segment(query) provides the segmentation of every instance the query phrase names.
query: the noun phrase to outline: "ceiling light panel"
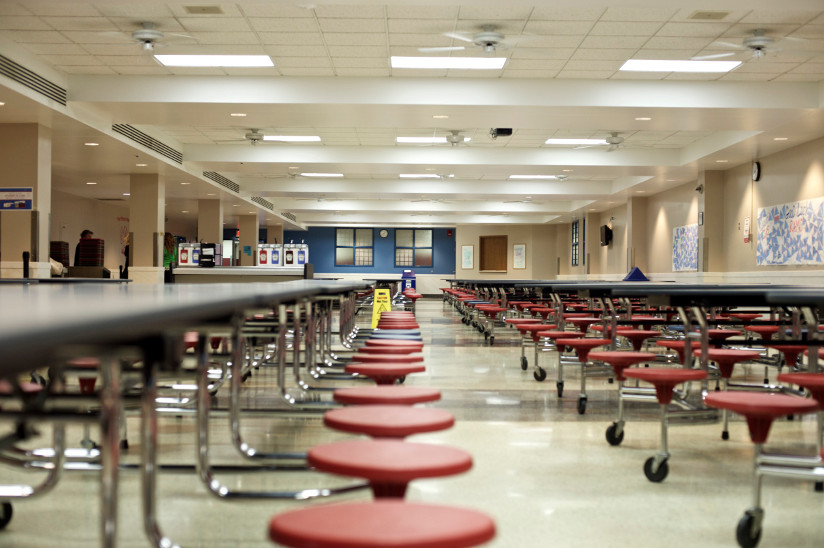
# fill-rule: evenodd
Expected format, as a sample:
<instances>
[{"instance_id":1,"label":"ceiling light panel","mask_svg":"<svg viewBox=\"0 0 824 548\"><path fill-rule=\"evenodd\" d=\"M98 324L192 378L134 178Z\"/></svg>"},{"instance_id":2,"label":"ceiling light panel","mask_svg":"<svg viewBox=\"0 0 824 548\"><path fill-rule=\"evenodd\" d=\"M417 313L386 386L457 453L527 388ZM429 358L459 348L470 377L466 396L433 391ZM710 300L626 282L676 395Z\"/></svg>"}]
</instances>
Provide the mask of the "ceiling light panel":
<instances>
[{"instance_id":1,"label":"ceiling light panel","mask_svg":"<svg viewBox=\"0 0 824 548\"><path fill-rule=\"evenodd\" d=\"M179 67L273 67L274 64L268 55L157 55L153 56L164 66Z\"/></svg>"},{"instance_id":2,"label":"ceiling light panel","mask_svg":"<svg viewBox=\"0 0 824 548\"><path fill-rule=\"evenodd\" d=\"M494 70L503 68L507 58L499 57L415 57L391 56L390 61L392 68L421 69L457 69L480 70Z\"/></svg>"}]
</instances>

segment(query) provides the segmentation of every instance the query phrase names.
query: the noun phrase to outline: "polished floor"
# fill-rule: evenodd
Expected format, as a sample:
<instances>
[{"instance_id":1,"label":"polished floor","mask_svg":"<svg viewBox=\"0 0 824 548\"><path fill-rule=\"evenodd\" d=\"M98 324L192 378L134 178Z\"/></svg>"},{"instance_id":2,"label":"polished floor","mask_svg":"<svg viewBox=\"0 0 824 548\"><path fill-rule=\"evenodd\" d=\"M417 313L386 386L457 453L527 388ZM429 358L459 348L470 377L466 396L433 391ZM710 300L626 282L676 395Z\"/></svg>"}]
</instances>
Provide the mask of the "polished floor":
<instances>
[{"instance_id":1,"label":"polished floor","mask_svg":"<svg viewBox=\"0 0 824 548\"><path fill-rule=\"evenodd\" d=\"M426 373L408 376L406 384L439 387L444 397L436 406L453 411L457 425L448 431L412 437L416 441L453 445L470 451L474 458L473 470L460 476L416 481L410 486L407 499L475 508L494 516L498 537L488 545L496 548L604 546L686 546L717 547L735 546L735 525L751 501L751 444L743 421L733 420L729 441L722 441L720 424L681 426L670 429L670 475L660 484L646 480L641 466L659 447L657 411L651 404L629 403L626 435L620 447L606 444L604 433L616 413L616 386L601 379L588 379L589 402L584 416L577 413L578 371L568 370L565 395L558 399L555 388L555 353L542 355L550 377L542 383L520 367L518 341L512 329L498 329L494 346L484 345L484 337L461 323L457 314L438 299L419 300L416 312L424 334ZM158 489L160 526L164 534L183 547L272 546L266 536L267 520L278 512L307 505L370 498L368 491L360 490L322 500L222 500L209 493L191 469L161 472ZM54 491L44 497L15 502L13 520L0 534L0 547L85 547L99 545L99 486L96 473L68 471ZM253 410L243 415L242 434L247 442L266 451L302 451L314 444L351 437L322 427L319 413L284 412L274 387L275 373L261 367L243 386L244 406ZM806 482L765 478L763 491L764 521L760 547L824 546L824 496ZM232 489L277 491L351 485L353 480L304 471L273 471L262 473L219 473L218 478ZM165 464L193 464L197 434L193 416L162 416L159 428L161 461ZM127 468L121 474L118 546L147 547L141 521L140 476ZM814 445L814 421L808 417L774 424L768 448L810 453ZM212 460L223 464L245 464L232 446L226 414L217 411L212 419ZM140 453L138 416L129 416L130 449L123 454L124 463L137 463ZM35 481L39 472L22 473L0 465L0 482ZM756 366L741 372L738 380L761 381L763 368ZM226 406L226 396L223 390L216 397L217 409ZM71 428L68 439L78 441L82 432Z\"/></svg>"}]
</instances>

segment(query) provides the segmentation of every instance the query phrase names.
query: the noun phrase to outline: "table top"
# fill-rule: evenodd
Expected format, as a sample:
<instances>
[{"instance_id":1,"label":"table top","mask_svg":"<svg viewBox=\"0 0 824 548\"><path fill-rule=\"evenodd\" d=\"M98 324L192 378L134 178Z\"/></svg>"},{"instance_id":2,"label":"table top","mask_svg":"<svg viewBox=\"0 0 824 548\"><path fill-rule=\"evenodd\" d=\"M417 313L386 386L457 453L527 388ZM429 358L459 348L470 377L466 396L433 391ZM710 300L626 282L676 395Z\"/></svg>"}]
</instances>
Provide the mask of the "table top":
<instances>
[{"instance_id":1,"label":"table top","mask_svg":"<svg viewBox=\"0 0 824 548\"><path fill-rule=\"evenodd\" d=\"M283 283L138 285L130 284L52 284L0 285L0 377L13 375L45 366L58 349L66 345L132 344L170 330L182 330L200 323L223 320L245 311L323 294L352 291L364 284L323 281L297 280Z\"/></svg>"}]
</instances>

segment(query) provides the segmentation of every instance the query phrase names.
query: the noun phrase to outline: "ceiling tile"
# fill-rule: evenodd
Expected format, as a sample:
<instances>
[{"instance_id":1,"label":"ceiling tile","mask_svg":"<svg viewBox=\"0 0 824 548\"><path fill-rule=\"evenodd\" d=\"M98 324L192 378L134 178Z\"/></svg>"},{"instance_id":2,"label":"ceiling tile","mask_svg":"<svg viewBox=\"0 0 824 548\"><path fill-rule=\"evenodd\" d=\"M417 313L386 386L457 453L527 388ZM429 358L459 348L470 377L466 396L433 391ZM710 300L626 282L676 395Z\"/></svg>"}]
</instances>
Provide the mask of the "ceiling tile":
<instances>
[{"instance_id":1,"label":"ceiling tile","mask_svg":"<svg viewBox=\"0 0 824 548\"><path fill-rule=\"evenodd\" d=\"M259 31L295 33L306 32L317 32L319 27L315 19L300 19L278 18L256 18L249 21L253 29Z\"/></svg>"},{"instance_id":2,"label":"ceiling tile","mask_svg":"<svg viewBox=\"0 0 824 548\"><path fill-rule=\"evenodd\" d=\"M529 40L529 34L554 36L563 35L584 35L590 32L595 25L593 22L561 21L534 21L530 20L526 25L523 31L525 35L525 40Z\"/></svg>"},{"instance_id":3,"label":"ceiling tile","mask_svg":"<svg viewBox=\"0 0 824 548\"><path fill-rule=\"evenodd\" d=\"M186 31L218 31L227 32L238 31L247 32L251 30L249 24L246 19L242 18L224 17L217 18L195 17L188 17L178 19Z\"/></svg>"},{"instance_id":4,"label":"ceiling tile","mask_svg":"<svg viewBox=\"0 0 824 548\"><path fill-rule=\"evenodd\" d=\"M626 60L631 58L639 50L633 49L622 49L618 48L614 49L592 49L580 48L574 52L570 59L577 60Z\"/></svg>"},{"instance_id":5,"label":"ceiling tile","mask_svg":"<svg viewBox=\"0 0 824 548\"><path fill-rule=\"evenodd\" d=\"M324 45L321 33L313 33L297 32L293 33L283 32L258 32L262 44L295 46L298 45Z\"/></svg>"},{"instance_id":6,"label":"ceiling tile","mask_svg":"<svg viewBox=\"0 0 824 548\"><path fill-rule=\"evenodd\" d=\"M123 75L169 75L171 72L167 69L158 65L156 66L121 66L113 65L108 68L110 68L117 73Z\"/></svg>"},{"instance_id":7,"label":"ceiling tile","mask_svg":"<svg viewBox=\"0 0 824 548\"><path fill-rule=\"evenodd\" d=\"M98 59L84 55L44 55L43 58L48 62L52 64L61 66L72 65L83 65L88 66L101 65L102 63Z\"/></svg>"},{"instance_id":8,"label":"ceiling tile","mask_svg":"<svg viewBox=\"0 0 824 548\"><path fill-rule=\"evenodd\" d=\"M327 48L322 45L313 46L311 45L273 45L265 47L266 53L273 56L306 57L314 57L327 55Z\"/></svg>"},{"instance_id":9,"label":"ceiling tile","mask_svg":"<svg viewBox=\"0 0 824 548\"><path fill-rule=\"evenodd\" d=\"M425 34L441 34L447 32L452 32L455 28L455 23L453 20L427 19L420 20L408 19L389 19L387 22L387 28L390 33Z\"/></svg>"},{"instance_id":10,"label":"ceiling tile","mask_svg":"<svg viewBox=\"0 0 824 548\"><path fill-rule=\"evenodd\" d=\"M239 17L243 15L239 8L239 6L233 3L203 2L189 2L171 3L168 6L175 16L180 18L187 17L217 18L228 17ZM198 15L187 12L185 8L192 5L199 6L205 5L209 6L218 4L223 13L219 15L211 14L204 14Z\"/></svg>"},{"instance_id":11,"label":"ceiling tile","mask_svg":"<svg viewBox=\"0 0 824 548\"><path fill-rule=\"evenodd\" d=\"M426 34L392 33L388 35L389 45L394 46L436 47L446 47L453 45L453 39L439 34Z\"/></svg>"},{"instance_id":12,"label":"ceiling tile","mask_svg":"<svg viewBox=\"0 0 824 548\"><path fill-rule=\"evenodd\" d=\"M95 58L106 65L127 66L156 66L157 62L150 56L142 55L133 55L129 56L119 55L114 55L110 56L98 56Z\"/></svg>"},{"instance_id":13,"label":"ceiling tile","mask_svg":"<svg viewBox=\"0 0 824 548\"><path fill-rule=\"evenodd\" d=\"M572 59L567 62L564 67L564 71L572 70L581 71L617 71L623 63L623 60L605 60L601 61L583 60L576 60Z\"/></svg>"},{"instance_id":14,"label":"ceiling tile","mask_svg":"<svg viewBox=\"0 0 824 548\"><path fill-rule=\"evenodd\" d=\"M26 8L38 16L61 16L70 13L74 16L82 16L95 17L101 14L91 3L68 2L25 2Z\"/></svg>"},{"instance_id":15,"label":"ceiling tile","mask_svg":"<svg viewBox=\"0 0 824 548\"><path fill-rule=\"evenodd\" d=\"M315 6L314 10L318 18L365 19L384 19L386 15L384 7L379 5L322 5Z\"/></svg>"},{"instance_id":16,"label":"ceiling tile","mask_svg":"<svg viewBox=\"0 0 824 548\"><path fill-rule=\"evenodd\" d=\"M39 18L30 16L16 16L4 15L0 20L0 30L52 30L51 27Z\"/></svg>"},{"instance_id":17,"label":"ceiling tile","mask_svg":"<svg viewBox=\"0 0 824 548\"><path fill-rule=\"evenodd\" d=\"M102 17L46 17L42 20L54 29L62 31L67 30L96 31L116 31L119 29L107 19Z\"/></svg>"},{"instance_id":18,"label":"ceiling tile","mask_svg":"<svg viewBox=\"0 0 824 548\"><path fill-rule=\"evenodd\" d=\"M606 9L599 7L589 8L585 6L565 7L552 7L536 6L531 14L530 21L542 20L545 21L595 21L599 20Z\"/></svg>"},{"instance_id":19,"label":"ceiling tile","mask_svg":"<svg viewBox=\"0 0 824 548\"><path fill-rule=\"evenodd\" d=\"M787 9L778 9L774 10L753 10L741 19L740 23L749 24L755 23L772 25L777 24L800 24L809 22L821 16L822 11L802 11Z\"/></svg>"},{"instance_id":20,"label":"ceiling tile","mask_svg":"<svg viewBox=\"0 0 824 548\"><path fill-rule=\"evenodd\" d=\"M64 44L26 44L22 47L35 54L41 54L45 55L52 54L57 54L80 55L86 53L86 48L73 44Z\"/></svg>"},{"instance_id":21,"label":"ceiling tile","mask_svg":"<svg viewBox=\"0 0 824 548\"><path fill-rule=\"evenodd\" d=\"M560 69L550 70L522 70L505 68L503 74L503 78L555 78Z\"/></svg>"},{"instance_id":22,"label":"ceiling tile","mask_svg":"<svg viewBox=\"0 0 824 548\"><path fill-rule=\"evenodd\" d=\"M174 14L167 6L161 3L133 2L128 3L112 2L99 2L96 6L97 10L103 15L109 17L120 17L140 21L153 21L157 18L161 17L166 18L172 18Z\"/></svg>"},{"instance_id":23,"label":"ceiling tile","mask_svg":"<svg viewBox=\"0 0 824 548\"><path fill-rule=\"evenodd\" d=\"M332 65L328 57L307 57L295 58L285 57L283 58L277 58L275 61L277 67L282 70L286 68L299 67L313 68L322 67L326 68L332 66Z\"/></svg>"},{"instance_id":24,"label":"ceiling tile","mask_svg":"<svg viewBox=\"0 0 824 548\"><path fill-rule=\"evenodd\" d=\"M599 21L593 27L589 34L592 36L647 36L655 34L662 26L660 22L611 22Z\"/></svg>"},{"instance_id":25,"label":"ceiling tile","mask_svg":"<svg viewBox=\"0 0 824 548\"><path fill-rule=\"evenodd\" d=\"M658 36L681 37L706 37L715 38L722 35L730 29L732 25L725 23L715 23L705 22L698 24L691 22L670 22L663 25L657 33Z\"/></svg>"},{"instance_id":26,"label":"ceiling tile","mask_svg":"<svg viewBox=\"0 0 824 548\"><path fill-rule=\"evenodd\" d=\"M457 6L437 5L427 6L401 5L386 5L388 19L448 19L453 20L457 18L458 10Z\"/></svg>"},{"instance_id":27,"label":"ceiling tile","mask_svg":"<svg viewBox=\"0 0 824 548\"><path fill-rule=\"evenodd\" d=\"M506 69L509 70L558 70L562 68L566 62L565 60L550 60L528 59L511 59L507 62Z\"/></svg>"},{"instance_id":28,"label":"ceiling tile","mask_svg":"<svg viewBox=\"0 0 824 548\"><path fill-rule=\"evenodd\" d=\"M110 67L102 66L86 66L88 65L72 66L61 66L60 69L65 72L71 74L103 75L111 75L118 74L118 72Z\"/></svg>"},{"instance_id":29,"label":"ceiling tile","mask_svg":"<svg viewBox=\"0 0 824 548\"><path fill-rule=\"evenodd\" d=\"M324 39L327 45L375 46L385 46L387 42L387 38L385 34L353 33L324 33Z\"/></svg>"},{"instance_id":30,"label":"ceiling tile","mask_svg":"<svg viewBox=\"0 0 824 548\"><path fill-rule=\"evenodd\" d=\"M260 43L254 33L244 32L220 32L214 31L212 32L189 32L188 35L194 39L196 44L205 45L257 45ZM170 36L168 42L182 45L192 45L192 42L184 39L177 39Z\"/></svg>"},{"instance_id":31,"label":"ceiling tile","mask_svg":"<svg viewBox=\"0 0 824 548\"><path fill-rule=\"evenodd\" d=\"M615 71L597 71L575 70L562 70L555 78L572 79L605 79L610 77Z\"/></svg>"},{"instance_id":32,"label":"ceiling tile","mask_svg":"<svg viewBox=\"0 0 824 548\"><path fill-rule=\"evenodd\" d=\"M346 19L325 18L317 20L323 32L363 33L382 33L386 31L386 22L382 19Z\"/></svg>"},{"instance_id":33,"label":"ceiling tile","mask_svg":"<svg viewBox=\"0 0 824 548\"><path fill-rule=\"evenodd\" d=\"M328 49L330 55L334 57L378 57L388 61L388 50L384 47L358 46L329 46Z\"/></svg>"},{"instance_id":34,"label":"ceiling tile","mask_svg":"<svg viewBox=\"0 0 824 548\"><path fill-rule=\"evenodd\" d=\"M334 76L334 71L330 68L317 68L295 67L289 67L287 68L281 69L281 73L285 76Z\"/></svg>"},{"instance_id":35,"label":"ceiling tile","mask_svg":"<svg viewBox=\"0 0 824 548\"><path fill-rule=\"evenodd\" d=\"M824 82L824 75L792 73L788 73L779 76L772 80L776 82L818 82L816 83Z\"/></svg>"},{"instance_id":36,"label":"ceiling tile","mask_svg":"<svg viewBox=\"0 0 824 548\"><path fill-rule=\"evenodd\" d=\"M626 49L635 48L640 48L648 41L648 37L644 36L587 36L579 46L583 48L594 49L601 49L622 48Z\"/></svg>"},{"instance_id":37,"label":"ceiling tile","mask_svg":"<svg viewBox=\"0 0 824 548\"><path fill-rule=\"evenodd\" d=\"M630 7L609 7L601 17L601 21L615 21L638 22L651 21L662 22L667 21L673 17L677 12L675 9L665 8L656 9L647 7L640 7L636 8Z\"/></svg>"},{"instance_id":38,"label":"ceiling tile","mask_svg":"<svg viewBox=\"0 0 824 548\"><path fill-rule=\"evenodd\" d=\"M491 23L507 20L526 20L529 16L533 8L530 6L521 6L514 4L510 4L502 6L476 6L468 4L460 7L459 19L464 20L484 20Z\"/></svg>"},{"instance_id":39,"label":"ceiling tile","mask_svg":"<svg viewBox=\"0 0 824 548\"><path fill-rule=\"evenodd\" d=\"M523 44L518 44L517 48L575 48L579 46L586 37L580 36L547 36L531 35L528 40L524 40Z\"/></svg>"},{"instance_id":40,"label":"ceiling tile","mask_svg":"<svg viewBox=\"0 0 824 548\"><path fill-rule=\"evenodd\" d=\"M70 40L61 34L55 31L23 31L11 30L3 33L14 42L25 43L71 43Z\"/></svg>"},{"instance_id":41,"label":"ceiling tile","mask_svg":"<svg viewBox=\"0 0 824 548\"><path fill-rule=\"evenodd\" d=\"M577 50L573 48L531 48L519 46L510 52L511 59L569 59Z\"/></svg>"},{"instance_id":42,"label":"ceiling tile","mask_svg":"<svg viewBox=\"0 0 824 548\"><path fill-rule=\"evenodd\" d=\"M315 15L314 10L308 5L287 5L272 2L268 3L259 2L257 3L243 4L240 8L244 15L252 20L264 17L274 17L295 19L308 18L314 19Z\"/></svg>"},{"instance_id":43,"label":"ceiling tile","mask_svg":"<svg viewBox=\"0 0 824 548\"><path fill-rule=\"evenodd\" d=\"M708 46L713 40L709 38L701 38L673 37L653 36L645 45L646 48L655 49L667 49L690 50L698 51Z\"/></svg>"},{"instance_id":44,"label":"ceiling tile","mask_svg":"<svg viewBox=\"0 0 824 548\"><path fill-rule=\"evenodd\" d=\"M345 68L378 68L388 70L389 66L388 58L384 57L333 57L332 62L336 69Z\"/></svg>"}]
</instances>

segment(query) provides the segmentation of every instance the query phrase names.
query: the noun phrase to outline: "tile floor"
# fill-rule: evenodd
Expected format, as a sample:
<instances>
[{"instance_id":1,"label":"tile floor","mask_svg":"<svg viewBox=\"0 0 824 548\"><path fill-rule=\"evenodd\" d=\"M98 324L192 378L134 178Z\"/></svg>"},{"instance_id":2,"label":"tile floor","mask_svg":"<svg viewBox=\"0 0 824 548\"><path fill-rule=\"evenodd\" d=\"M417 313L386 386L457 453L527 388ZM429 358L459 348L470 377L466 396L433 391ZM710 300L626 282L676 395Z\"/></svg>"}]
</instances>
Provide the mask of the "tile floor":
<instances>
[{"instance_id":1,"label":"tile floor","mask_svg":"<svg viewBox=\"0 0 824 548\"><path fill-rule=\"evenodd\" d=\"M589 403L585 416L576 412L578 376L570 370L563 399L556 396L551 354L544 354L550 377L541 384L519 366L518 340L510 329L499 329L494 346L484 346L482 336L461 323L455 312L436 299L418 301L417 314L424 336L427 373L408 376L407 384L441 387L444 398L435 405L453 411L458 423L450 431L413 437L417 441L455 445L473 453L474 468L462 476L413 482L407 499L466 506L488 512L497 522L498 536L489 546L499 548L594 546L598 547L735 546L735 526L751 500L751 447L744 423L737 419L731 426L731 440L721 441L719 424L676 427L670 431L670 475L663 483L651 483L643 476L642 464L658 447L659 427L655 410L648 404L629 403L626 436L620 447L608 446L603 435L616 410L615 385L602 380L589 380ZM182 547L271 547L266 537L267 520L277 512L310 504L369 499L369 493L362 490L322 500L220 500L207 492L193 471L162 472L159 479L159 512L162 531ZM53 492L41 498L15 502L13 520L0 535L0 547L83 547L100 545L98 528L99 490L95 473L68 471ZM349 437L323 428L319 414L285 413L273 391L274 374L261 368L242 388L245 405L256 410L243 416L243 434L251 442L267 450L301 451L315 444ZM766 514L760 547L824 546L824 494L815 492L811 483L766 478L762 495ZM312 472L282 471L218 475L232 489L279 490L348 485L352 481ZM139 474L133 470L122 471L118 546L141 547L149 545L142 531ZM196 439L193 417L164 416L160 423L161 461L165 464L193 464ZM809 452L813 446L813 420L777 421L770 436L771 447ZM226 415L217 413L212 420L213 461L223 463L243 463L231 445ZM139 418L129 418L131 448L122 456L125 463L137 463L139 452ZM38 472L23 473L1 466L0 482L35 481ZM758 381L763 372L755 367L740 378ZM71 428L68 439L80 440L80 431ZM223 391L217 396L217 406L226 405Z\"/></svg>"}]
</instances>

